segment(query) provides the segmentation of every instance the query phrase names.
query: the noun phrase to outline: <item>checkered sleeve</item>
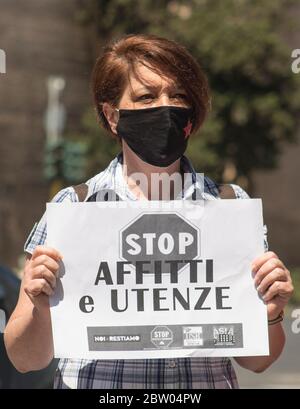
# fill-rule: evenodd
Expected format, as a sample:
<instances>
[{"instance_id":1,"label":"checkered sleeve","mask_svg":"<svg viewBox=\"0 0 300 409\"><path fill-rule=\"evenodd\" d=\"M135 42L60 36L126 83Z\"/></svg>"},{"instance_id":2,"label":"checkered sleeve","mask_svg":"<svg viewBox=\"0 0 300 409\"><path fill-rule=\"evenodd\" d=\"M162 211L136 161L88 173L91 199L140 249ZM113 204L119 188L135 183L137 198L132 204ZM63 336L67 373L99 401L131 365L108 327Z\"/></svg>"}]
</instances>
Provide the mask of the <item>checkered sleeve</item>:
<instances>
[{"instance_id":1,"label":"checkered sleeve","mask_svg":"<svg viewBox=\"0 0 300 409\"><path fill-rule=\"evenodd\" d=\"M46 215L46 211L42 217L39 221L35 223L25 243L24 247L24 251L27 253L32 254L36 246L40 245L44 245L46 242L47 232ZM68 201L71 202L75 202L79 200L73 188L69 187L58 192L50 202L64 202Z\"/></svg>"},{"instance_id":2,"label":"checkered sleeve","mask_svg":"<svg viewBox=\"0 0 300 409\"><path fill-rule=\"evenodd\" d=\"M240 186L232 184L231 185L234 190L237 199L249 199L250 197L245 190L243 190ZM268 244L267 231L267 227L264 223L263 230L264 228L264 246L265 252L267 252L269 248Z\"/></svg>"}]
</instances>

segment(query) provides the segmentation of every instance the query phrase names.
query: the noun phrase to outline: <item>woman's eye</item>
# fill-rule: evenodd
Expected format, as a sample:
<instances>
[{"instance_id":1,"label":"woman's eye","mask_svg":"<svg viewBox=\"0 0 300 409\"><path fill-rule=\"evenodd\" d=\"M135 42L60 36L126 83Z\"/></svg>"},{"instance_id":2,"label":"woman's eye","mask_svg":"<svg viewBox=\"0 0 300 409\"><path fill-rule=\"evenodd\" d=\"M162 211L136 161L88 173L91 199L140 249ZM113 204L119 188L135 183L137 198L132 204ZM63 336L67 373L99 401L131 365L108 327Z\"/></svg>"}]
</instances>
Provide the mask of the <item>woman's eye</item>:
<instances>
[{"instance_id":1,"label":"woman's eye","mask_svg":"<svg viewBox=\"0 0 300 409\"><path fill-rule=\"evenodd\" d=\"M138 96L138 100L146 100L153 99L153 95L149 94L145 94L143 95L139 97Z\"/></svg>"},{"instance_id":2,"label":"woman's eye","mask_svg":"<svg viewBox=\"0 0 300 409\"><path fill-rule=\"evenodd\" d=\"M175 94L174 97L174 98L179 99L186 99L187 98L185 94L177 93L179 94Z\"/></svg>"}]
</instances>

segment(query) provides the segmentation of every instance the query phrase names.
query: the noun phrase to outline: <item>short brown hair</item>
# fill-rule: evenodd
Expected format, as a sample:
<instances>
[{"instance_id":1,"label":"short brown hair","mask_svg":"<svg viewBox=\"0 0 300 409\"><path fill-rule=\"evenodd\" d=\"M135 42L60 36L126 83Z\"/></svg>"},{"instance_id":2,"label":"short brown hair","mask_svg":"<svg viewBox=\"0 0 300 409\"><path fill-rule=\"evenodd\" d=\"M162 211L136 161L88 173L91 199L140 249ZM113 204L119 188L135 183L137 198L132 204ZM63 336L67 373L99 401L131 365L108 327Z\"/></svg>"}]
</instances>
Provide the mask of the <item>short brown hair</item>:
<instances>
[{"instance_id":1,"label":"short brown hair","mask_svg":"<svg viewBox=\"0 0 300 409\"><path fill-rule=\"evenodd\" d=\"M106 46L103 53L97 60L94 67L92 75L92 88L96 109L101 123L104 128L111 132L110 126L103 112L102 107L104 102L110 103L113 106L117 107L119 102L128 83L130 73L134 73L138 77L136 70L136 65L140 63L149 68L160 75L170 78L177 82L186 91L188 100L193 110L193 133L199 129L203 122L206 116L210 106L210 102L209 89L206 77L197 61L192 56L185 47L171 40L153 35L143 34L136 35L128 35Z\"/></svg>"}]
</instances>

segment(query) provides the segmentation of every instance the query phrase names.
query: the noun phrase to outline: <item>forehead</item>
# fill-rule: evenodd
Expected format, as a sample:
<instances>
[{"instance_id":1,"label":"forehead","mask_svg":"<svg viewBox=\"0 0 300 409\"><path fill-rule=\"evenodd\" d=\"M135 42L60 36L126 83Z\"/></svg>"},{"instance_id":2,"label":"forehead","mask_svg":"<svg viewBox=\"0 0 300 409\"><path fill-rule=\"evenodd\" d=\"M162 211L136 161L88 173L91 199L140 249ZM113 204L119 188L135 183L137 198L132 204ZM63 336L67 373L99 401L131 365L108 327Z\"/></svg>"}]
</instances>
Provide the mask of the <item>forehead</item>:
<instances>
[{"instance_id":1,"label":"forehead","mask_svg":"<svg viewBox=\"0 0 300 409\"><path fill-rule=\"evenodd\" d=\"M139 88L152 87L168 87L172 88L174 87L178 87L178 84L173 79L165 77L161 72L161 75L140 63L135 66L135 72L129 72L129 80L127 85L127 89L131 89L135 90Z\"/></svg>"}]
</instances>

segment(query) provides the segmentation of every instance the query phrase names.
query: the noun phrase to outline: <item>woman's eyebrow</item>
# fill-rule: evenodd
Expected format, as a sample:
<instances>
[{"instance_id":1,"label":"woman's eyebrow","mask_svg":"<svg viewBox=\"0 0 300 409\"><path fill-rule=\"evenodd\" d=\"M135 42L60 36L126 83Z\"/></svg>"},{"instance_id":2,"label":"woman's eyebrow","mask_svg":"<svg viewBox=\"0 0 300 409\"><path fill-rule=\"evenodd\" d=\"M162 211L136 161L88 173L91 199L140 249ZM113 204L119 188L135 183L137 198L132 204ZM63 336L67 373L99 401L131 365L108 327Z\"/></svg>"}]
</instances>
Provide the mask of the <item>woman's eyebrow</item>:
<instances>
[{"instance_id":1,"label":"woman's eyebrow","mask_svg":"<svg viewBox=\"0 0 300 409\"><path fill-rule=\"evenodd\" d=\"M144 86L143 87L135 88L136 89L131 89L131 93L134 94L141 92L149 91L152 88Z\"/></svg>"},{"instance_id":2,"label":"woman's eyebrow","mask_svg":"<svg viewBox=\"0 0 300 409\"><path fill-rule=\"evenodd\" d=\"M154 85L149 84L142 87L140 87L131 90L131 94L133 94L133 95L140 92L155 91L161 89L161 85ZM184 90L182 87L178 86L176 84L172 84L165 87L169 91L177 91L184 92Z\"/></svg>"}]
</instances>

